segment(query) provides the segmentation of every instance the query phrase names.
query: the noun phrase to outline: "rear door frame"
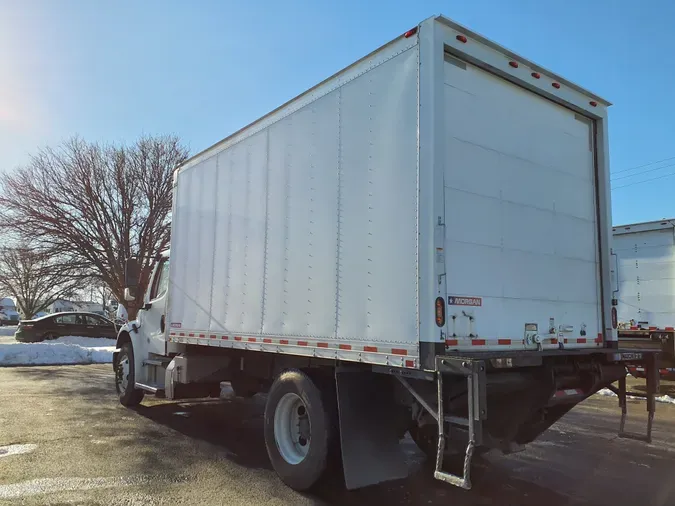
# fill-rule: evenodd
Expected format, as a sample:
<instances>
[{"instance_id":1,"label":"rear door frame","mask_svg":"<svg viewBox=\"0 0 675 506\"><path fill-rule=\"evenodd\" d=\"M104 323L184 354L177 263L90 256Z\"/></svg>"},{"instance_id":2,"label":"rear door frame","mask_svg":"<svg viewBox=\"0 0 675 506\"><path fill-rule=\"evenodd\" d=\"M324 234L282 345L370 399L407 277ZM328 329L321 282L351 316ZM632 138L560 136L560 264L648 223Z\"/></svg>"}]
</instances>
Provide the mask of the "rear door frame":
<instances>
[{"instance_id":1,"label":"rear door frame","mask_svg":"<svg viewBox=\"0 0 675 506\"><path fill-rule=\"evenodd\" d=\"M420 283L419 296L420 354L424 367L432 369L433 363L422 350L444 351L444 343L447 336L447 322L439 329L433 322L435 297L447 299L445 262L443 246L445 241L444 177L445 119L443 113L443 69L445 54L461 59L591 119L595 146L594 158L597 241L600 276L599 288L601 321L606 348L618 348L617 330L612 328L611 315L611 200L609 176L607 121L607 109L611 104L602 98L502 47L480 35L442 16L424 20L419 29L420 70L419 75L419 199L418 228L420 235L418 258ZM443 350L438 346L443 342Z\"/></svg>"}]
</instances>

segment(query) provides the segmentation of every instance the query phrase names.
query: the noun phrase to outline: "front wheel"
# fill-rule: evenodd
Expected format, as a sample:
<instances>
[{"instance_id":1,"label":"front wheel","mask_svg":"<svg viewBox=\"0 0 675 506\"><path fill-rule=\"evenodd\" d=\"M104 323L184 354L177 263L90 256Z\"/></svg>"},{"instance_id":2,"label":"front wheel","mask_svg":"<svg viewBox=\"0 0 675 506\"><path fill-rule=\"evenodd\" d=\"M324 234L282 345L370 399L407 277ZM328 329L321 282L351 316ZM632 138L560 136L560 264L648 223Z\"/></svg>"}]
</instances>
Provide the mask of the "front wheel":
<instances>
[{"instance_id":1,"label":"front wheel","mask_svg":"<svg viewBox=\"0 0 675 506\"><path fill-rule=\"evenodd\" d=\"M283 482L293 489L301 491L309 489L322 478L335 451L338 434L334 415L336 402L334 390L325 385L321 388L301 370L289 370L284 372L274 381L267 398L264 417L264 434L267 451L274 469Z\"/></svg>"},{"instance_id":2,"label":"front wheel","mask_svg":"<svg viewBox=\"0 0 675 506\"><path fill-rule=\"evenodd\" d=\"M116 388L121 404L127 407L132 407L138 405L142 400L144 396L144 391L135 388L135 370L133 348L131 343L125 343L121 348L115 369L115 380Z\"/></svg>"}]
</instances>

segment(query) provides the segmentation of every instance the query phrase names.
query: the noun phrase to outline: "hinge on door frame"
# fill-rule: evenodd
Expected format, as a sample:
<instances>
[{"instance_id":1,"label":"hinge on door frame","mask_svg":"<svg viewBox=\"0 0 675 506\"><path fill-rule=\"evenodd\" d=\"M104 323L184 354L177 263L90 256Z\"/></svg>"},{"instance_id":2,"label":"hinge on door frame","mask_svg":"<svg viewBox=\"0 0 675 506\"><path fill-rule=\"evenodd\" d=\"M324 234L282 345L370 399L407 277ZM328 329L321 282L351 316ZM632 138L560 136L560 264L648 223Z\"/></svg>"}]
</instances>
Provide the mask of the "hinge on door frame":
<instances>
[{"instance_id":1,"label":"hinge on door frame","mask_svg":"<svg viewBox=\"0 0 675 506\"><path fill-rule=\"evenodd\" d=\"M445 225L441 216L437 216L437 222L434 233L434 249L436 257L435 261L436 265L436 272L438 272L437 281L439 287L442 285L443 277L446 276L445 267L445 254L444 250L445 242Z\"/></svg>"}]
</instances>

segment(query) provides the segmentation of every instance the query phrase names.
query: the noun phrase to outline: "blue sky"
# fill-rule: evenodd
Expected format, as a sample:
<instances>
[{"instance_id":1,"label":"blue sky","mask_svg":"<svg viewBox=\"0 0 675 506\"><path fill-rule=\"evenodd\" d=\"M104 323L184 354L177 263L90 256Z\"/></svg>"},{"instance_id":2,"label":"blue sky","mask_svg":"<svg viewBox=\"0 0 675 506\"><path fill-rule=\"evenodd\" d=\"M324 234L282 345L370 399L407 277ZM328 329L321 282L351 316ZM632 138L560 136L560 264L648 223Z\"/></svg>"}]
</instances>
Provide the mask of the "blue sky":
<instances>
[{"instance_id":1,"label":"blue sky","mask_svg":"<svg viewBox=\"0 0 675 506\"><path fill-rule=\"evenodd\" d=\"M216 1L40 0L0 0L0 171L24 163L39 146L52 145L76 133L90 140L130 141L142 134L174 133L180 136L196 153L320 81L433 14L442 13L615 103L610 110L610 144L612 172L617 172L615 186L630 185L613 191L614 224L675 217L672 195L675 189L675 175L675 159L634 170L626 169L675 156L675 102L673 95L675 36L675 3L664 0L637 2L630 0L547 0L397 1L269 1L247 2ZM651 182L632 184L657 177Z\"/></svg>"}]
</instances>

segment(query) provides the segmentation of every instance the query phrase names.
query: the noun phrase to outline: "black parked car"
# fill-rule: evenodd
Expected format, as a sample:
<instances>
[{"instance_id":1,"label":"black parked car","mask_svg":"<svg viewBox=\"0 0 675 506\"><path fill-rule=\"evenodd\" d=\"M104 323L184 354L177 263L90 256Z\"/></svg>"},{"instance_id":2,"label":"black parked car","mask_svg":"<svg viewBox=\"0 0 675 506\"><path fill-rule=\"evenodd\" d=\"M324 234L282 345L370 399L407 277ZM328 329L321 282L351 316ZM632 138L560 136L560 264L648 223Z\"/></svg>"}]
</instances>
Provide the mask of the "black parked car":
<instances>
[{"instance_id":1,"label":"black parked car","mask_svg":"<svg viewBox=\"0 0 675 506\"><path fill-rule=\"evenodd\" d=\"M113 322L97 314L85 312L63 312L31 320L20 320L15 336L16 340L22 342L36 342L53 339L63 336L82 336L96 338L116 338L117 330Z\"/></svg>"}]
</instances>

